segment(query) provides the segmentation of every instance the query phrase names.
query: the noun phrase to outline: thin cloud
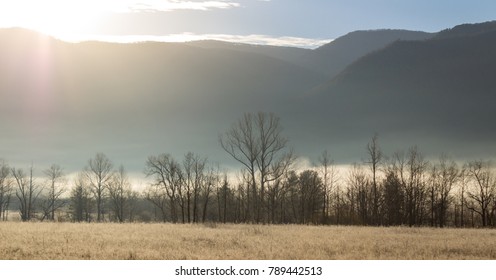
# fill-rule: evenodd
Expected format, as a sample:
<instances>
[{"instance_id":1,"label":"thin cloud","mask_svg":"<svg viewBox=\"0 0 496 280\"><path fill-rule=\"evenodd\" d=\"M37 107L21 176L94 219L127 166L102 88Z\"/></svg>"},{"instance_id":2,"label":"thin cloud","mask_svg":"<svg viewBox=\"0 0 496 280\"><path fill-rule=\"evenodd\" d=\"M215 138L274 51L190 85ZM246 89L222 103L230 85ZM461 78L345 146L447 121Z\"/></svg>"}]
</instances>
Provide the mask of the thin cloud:
<instances>
[{"instance_id":1,"label":"thin cloud","mask_svg":"<svg viewBox=\"0 0 496 280\"><path fill-rule=\"evenodd\" d=\"M144 0L142 1L128 4L127 9L133 12L167 12L177 10L197 10L204 11L216 9L226 9L235 8L240 6L240 4L235 2L229 1L176 1Z\"/></svg>"}]
</instances>

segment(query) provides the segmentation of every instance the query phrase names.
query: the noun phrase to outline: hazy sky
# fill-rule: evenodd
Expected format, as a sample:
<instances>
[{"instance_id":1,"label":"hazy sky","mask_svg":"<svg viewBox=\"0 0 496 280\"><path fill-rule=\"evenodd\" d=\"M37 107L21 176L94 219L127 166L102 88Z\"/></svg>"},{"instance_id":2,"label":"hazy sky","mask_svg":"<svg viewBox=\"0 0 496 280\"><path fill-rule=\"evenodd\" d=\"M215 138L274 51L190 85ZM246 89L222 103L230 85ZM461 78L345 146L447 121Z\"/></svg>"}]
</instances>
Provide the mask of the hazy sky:
<instances>
[{"instance_id":1,"label":"hazy sky","mask_svg":"<svg viewBox=\"0 0 496 280\"><path fill-rule=\"evenodd\" d=\"M392 28L429 31L437 31L462 23L492 21L496 7L496 2L489 0L468 1L396 0L304 0L220 0L214 1L194 0L48 0L14 0L0 2L0 27L19 26L35 29L70 40L97 39L120 41L130 41L144 39L171 41L190 40L208 38L280 45L315 46L355 30L366 29Z\"/></svg>"}]
</instances>

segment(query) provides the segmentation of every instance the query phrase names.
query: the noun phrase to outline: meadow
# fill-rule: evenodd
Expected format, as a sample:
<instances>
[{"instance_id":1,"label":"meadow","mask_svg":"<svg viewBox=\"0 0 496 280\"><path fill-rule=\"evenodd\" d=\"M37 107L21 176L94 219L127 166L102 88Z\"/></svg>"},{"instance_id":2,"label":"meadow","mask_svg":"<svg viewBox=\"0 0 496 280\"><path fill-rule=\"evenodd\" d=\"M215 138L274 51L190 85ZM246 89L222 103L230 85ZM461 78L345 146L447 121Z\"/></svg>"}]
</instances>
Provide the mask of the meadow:
<instances>
[{"instance_id":1,"label":"meadow","mask_svg":"<svg viewBox=\"0 0 496 280\"><path fill-rule=\"evenodd\" d=\"M444 229L434 228L326 226L278 225L190 224L119 224L97 223L36 223L0 222L0 259L39 259L43 260L62 259L95 259L99 260L116 259L157 259L161 260L228 259L276 259L305 260L365 259L496 259L496 229Z\"/></svg>"}]
</instances>

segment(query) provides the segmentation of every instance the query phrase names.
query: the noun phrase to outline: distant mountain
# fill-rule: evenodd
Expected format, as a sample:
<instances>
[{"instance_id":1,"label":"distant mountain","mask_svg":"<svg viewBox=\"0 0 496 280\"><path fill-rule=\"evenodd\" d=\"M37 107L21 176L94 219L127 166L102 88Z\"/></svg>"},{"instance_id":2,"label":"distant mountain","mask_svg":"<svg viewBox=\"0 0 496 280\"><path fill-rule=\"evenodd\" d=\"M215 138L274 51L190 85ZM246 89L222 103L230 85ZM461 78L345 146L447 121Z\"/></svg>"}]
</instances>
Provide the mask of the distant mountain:
<instances>
[{"instance_id":1,"label":"distant mountain","mask_svg":"<svg viewBox=\"0 0 496 280\"><path fill-rule=\"evenodd\" d=\"M299 155L314 158L324 149L328 149L339 164L359 160L364 156L366 143L376 131L386 153L416 145L430 157L446 152L458 158L495 156L496 120L496 80L493 73L496 68L496 31L494 22L475 25L462 25L436 34L396 30L363 31L351 33L315 50L237 44L215 41L180 43L144 43L122 44L97 42L67 43L23 29L1 29L0 35L0 157L14 165L29 162L44 166L57 162L71 171L80 169L95 152L104 152L118 164L122 163L130 170L140 173L147 156L165 151L179 157L190 150L206 156L213 161L228 165L236 163L219 147L218 136L245 112L270 111L281 117L284 132Z\"/></svg>"},{"instance_id":2,"label":"distant mountain","mask_svg":"<svg viewBox=\"0 0 496 280\"><path fill-rule=\"evenodd\" d=\"M326 74L328 77L332 77L340 73L346 67L363 56L372 52L383 48L396 41L403 40L413 41L429 39L435 34L423 32L402 30L372 30L370 31L357 31L349 33L325 45L320 47L313 51L305 54L299 59L299 64Z\"/></svg>"},{"instance_id":3,"label":"distant mountain","mask_svg":"<svg viewBox=\"0 0 496 280\"><path fill-rule=\"evenodd\" d=\"M381 50L371 53L355 62L334 78L317 88L310 96L306 105L321 113L315 119L328 120L327 125L331 127L346 122L346 129L332 131L336 133L353 134L357 140L375 131L399 142L424 145L432 153L448 152L460 156L471 156L480 155L482 150L486 149L487 154L496 155L495 147L487 145L496 139L496 111L493 106L496 102L496 80L494 76L496 65L496 25L492 22L478 25L464 25L440 32L439 36L423 41L398 41ZM396 143L390 146L400 146Z\"/></svg>"},{"instance_id":4,"label":"distant mountain","mask_svg":"<svg viewBox=\"0 0 496 280\"><path fill-rule=\"evenodd\" d=\"M263 55L292 63L322 74L328 77L332 77L338 74L352 63L363 56L372 52L383 48L396 41L403 40L408 40L412 41L430 39L436 34L416 31L400 30L387 30L354 31L336 39L314 50L289 47L282 47L244 44L224 42L211 40L187 42L186 45L204 48L213 49L235 50Z\"/></svg>"},{"instance_id":5,"label":"distant mountain","mask_svg":"<svg viewBox=\"0 0 496 280\"><path fill-rule=\"evenodd\" d=\"M27 155L30 159L54 157L53 161L72 160L57 149L65 146L70 152L84 154L77 159L84 161L96 151L103 151L118 157L125 157L120 162L130 162L139 158L133 168L140 168L146 158L152 151L184 153L190 150L212 156L213 160L225 157L217 142L217 136L244 112L269 111L280 111L308 89L325 81L325 77L311 70L265 54L246 51L249 46L239 46L241 48L193 46L195 44L167 43L152 43L119 44L98 42L66 43L26 30L11 29L0 31L0 129L7 137L0 140L0 157L10 159ZM16 144L12 146L5 144L11 137ZM281 54L288 49L281 47Z\"/></svg>"},{"instance_id":6,"label":"distant mountain","mask_svg":"<svg viewBox=\"0 0 496 280\"><path fill-rule=\"evenodd\" d=\"M435 39L443 39L457 37L472 36L477 35L488 32L495 31L496 29L496 21L490 21L490 22L471 24L462 24L449 29L443 30L436 34Z\"/></svg>"}]
</instances>

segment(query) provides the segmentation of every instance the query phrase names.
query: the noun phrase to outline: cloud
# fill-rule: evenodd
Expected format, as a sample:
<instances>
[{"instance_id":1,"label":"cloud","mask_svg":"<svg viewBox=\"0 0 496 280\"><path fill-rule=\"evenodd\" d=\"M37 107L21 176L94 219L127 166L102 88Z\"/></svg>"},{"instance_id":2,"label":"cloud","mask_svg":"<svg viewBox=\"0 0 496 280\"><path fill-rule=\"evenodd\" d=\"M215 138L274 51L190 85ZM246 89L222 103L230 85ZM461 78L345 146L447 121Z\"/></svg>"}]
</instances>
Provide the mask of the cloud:
<instances>
[{"instance_id":1,"label":"cloud","mask_svg":"<svg viewBox=\"0 0 496 280\"><path fill-rule=\"evenodd\" d=\"M177 10L197 10L204 11L216 9L228 9L238 7L241 5L235 2L229 1L189 1L171 0L167 1L155 0L143 0L139 2L129 3L127 6L128 11L135 12L165 12Z\"/></svg>"},{"instance_id":2,"label":"cloud","mask_svg":"<svg viewBox=\"0 0 496 280\"><path fill-rule=\"evenodd\" d=\"M160 36L150 35L121 35L115 36L93 35L85 35L81 36L73 34L70 36L58 37L62 40L72 42L77 42L93 40L100 41L122 43L143 42L147 41L166 42L184 42L206 40L215 40L236 43L259 45L268 45L277 46L296 47L313 49L328 43L332 40L326 39L318 39L295 37L288 36L276 37L265 35L256 34L248 35L211 34L180 33Z\"/></svg>"}]
</instances>

